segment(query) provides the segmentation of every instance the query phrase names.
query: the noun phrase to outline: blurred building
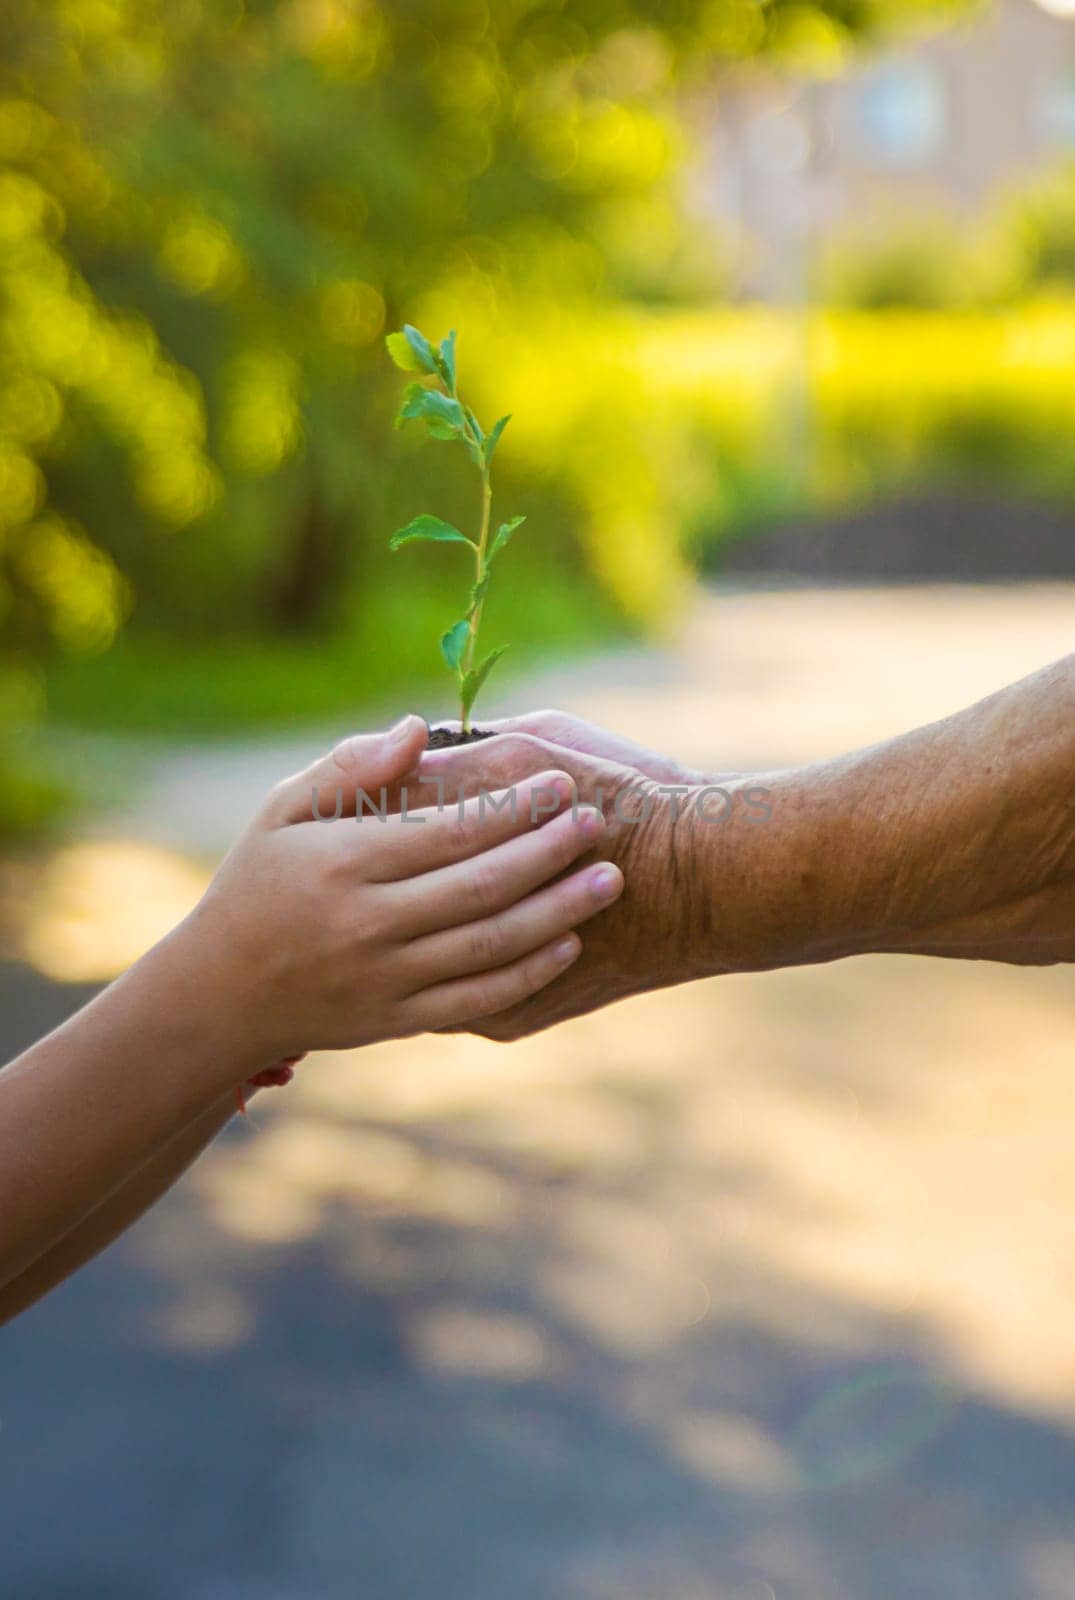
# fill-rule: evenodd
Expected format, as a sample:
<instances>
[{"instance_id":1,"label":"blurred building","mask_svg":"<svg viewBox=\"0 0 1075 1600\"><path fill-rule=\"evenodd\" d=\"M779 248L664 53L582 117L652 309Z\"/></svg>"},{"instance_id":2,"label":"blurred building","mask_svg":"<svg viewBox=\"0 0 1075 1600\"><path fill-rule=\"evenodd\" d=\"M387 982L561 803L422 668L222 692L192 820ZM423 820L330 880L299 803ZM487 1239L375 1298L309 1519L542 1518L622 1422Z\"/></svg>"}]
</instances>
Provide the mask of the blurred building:
<instances>
[{"instance_id":1,"label":"blurred building","mask_svg":"<svg viewBox=\"0 0 1075 1600\"><path fill-rule=\"evenodd\" d=\"M995 0L977 20L862 60L839 78L794 80L750 75L731 79L720 91L703 187L703 201L739 238L745 263L745 287L773 299L794 298L804 283L803 256L812 235L851 224L889 226L900 216L978 210L999 190L1075 151L1075 0Z\"/></svg>"}]
</instances>

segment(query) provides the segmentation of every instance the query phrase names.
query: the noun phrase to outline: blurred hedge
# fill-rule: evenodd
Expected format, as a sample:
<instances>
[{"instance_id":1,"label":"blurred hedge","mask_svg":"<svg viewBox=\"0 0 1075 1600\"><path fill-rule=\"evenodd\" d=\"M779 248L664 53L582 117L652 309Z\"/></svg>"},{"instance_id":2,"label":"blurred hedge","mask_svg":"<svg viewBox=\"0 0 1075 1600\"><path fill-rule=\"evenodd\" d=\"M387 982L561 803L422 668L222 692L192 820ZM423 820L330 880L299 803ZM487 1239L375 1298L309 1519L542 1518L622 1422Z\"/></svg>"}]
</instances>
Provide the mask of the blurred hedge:
<instances>
[{"instance_id":1,"label":"blurred hedge","mask_svg":"<svg viewBox=\"0 0 1075 1600\"><path fill-rule=\"evenodd\" d=\"M887 225L874 216L866 228L852 225L827 239L818 254L814 277L815 296L823 303L870 310L901 308L964 310L1010 307L1039 294L1075 292L1075 161L1067 161L1031 180L1006 188L981 217L957 216L927 208L894 217Z\"/></svg>"},{"instance_id":2,"label":"blurred hedge","mask_svg":"<svg viewBox=\"0 0 1075 1600\"><path fill-rule=\"evenodd\" d=\"M765 307L711 311L618 309L550 312L521 304L471 311L467 333L503 358L480 378L520 407L512 448L523 472L552 475L577 509L588 558L624 612L642 622L668 614L692 551L726 536L759 515L847 505L910 486L939 484L1003 489L1075 501L1075 297L1056 294L999 312L849 311L822 308L802 315Z\"/></svg>"}]
</instances>

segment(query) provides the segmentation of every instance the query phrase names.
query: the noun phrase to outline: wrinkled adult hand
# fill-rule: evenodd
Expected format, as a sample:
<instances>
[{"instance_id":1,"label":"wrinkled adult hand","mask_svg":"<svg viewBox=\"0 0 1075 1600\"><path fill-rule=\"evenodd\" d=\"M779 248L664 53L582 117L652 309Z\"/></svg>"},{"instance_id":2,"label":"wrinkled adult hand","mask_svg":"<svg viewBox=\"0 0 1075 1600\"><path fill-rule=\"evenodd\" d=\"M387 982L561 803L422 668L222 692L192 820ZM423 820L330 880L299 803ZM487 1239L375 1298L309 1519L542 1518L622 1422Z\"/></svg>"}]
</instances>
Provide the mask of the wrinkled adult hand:
<instances>
[{"instance_id":1,"label":"wrinkled adult hand","mask_svg":"<svg viewBox=\"0 0 1075 1600\"><path fill-rule=\"evenodd\" d=\"M663 754L652 750L600 726L568 713L553 709L542 709L510 718L483 722L482 726L499 734L517 734L526 735L575 753L615 763L659 784L703 784L712 780L699 770L690 768Z\"/></svg>"},{"instance_id":2,"label":"wrinkled adult hand","mask_svg":"<svg viewBox=\"0 0 1075 1600\"><path fill-rule=\"evenodd\" d=\"M699 785L695 775L561 713L541 712L500 725L497 737L459 750L427 754L421 771L462 787L509 785L542 768L560 768L572 777L582 797L599 804L608 824L600 849L622 867L628 885L619 905L594 920L580 961L539 996L480 1026L493 1037L511 1039L628 994L712 973L814 963L866 952L902 951L1039 965L1075 959L1075 655L1049 665L960 712L880 744L796 769ZM729 804L702 814L703 802L722 792Z\"/></svg>"},{"instance_id":3,"label":"wrinkled adult hand","mask_svg":"<svg viewBox=\"0 0 1075 1600\"><path fill-rule=\"evenodd\" d=\"M712 933L709 896L696 854L700 833L716 833L742 822L745 796L729 784L726 798L678 766L640 751L650 770L578 747L584 740L606 751L635 753L638 748L560 714L544 713L526 720L573 742L560 744L518 730L455 749L425 753L415 781L408 780L407 807L435 804L441 792L449 805L459 796L508 789L552 768L569 774L580 803L595 806L605 817L605 831L594 853L614 862L624 874L625 888L618 904L594 917L585 930L582 953L571 970L549 984L542 994L475 1024L473 1030L502 1041L516 1039L632 994L686 981L737 965L757 966L759 953L730 939L719 950ZM727 810L726 824L709 826L697 813L699 800L713 821Z\"/></svg>"}]
</instances>

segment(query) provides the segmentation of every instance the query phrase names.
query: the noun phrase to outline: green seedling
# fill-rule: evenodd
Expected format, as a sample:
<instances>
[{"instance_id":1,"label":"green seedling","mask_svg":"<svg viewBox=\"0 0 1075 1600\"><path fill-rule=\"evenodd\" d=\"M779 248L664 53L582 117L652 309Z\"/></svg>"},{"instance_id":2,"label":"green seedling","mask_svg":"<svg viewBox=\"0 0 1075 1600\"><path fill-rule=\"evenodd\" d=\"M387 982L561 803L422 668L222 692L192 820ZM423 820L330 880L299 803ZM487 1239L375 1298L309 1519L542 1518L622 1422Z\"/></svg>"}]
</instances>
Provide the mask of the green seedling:
<instances>
[{"instance_id":1,"label":"green seedling","mask_svg":"<svg viewBox=\"0 0 1075 1600\"><path fill-rule=\"evenodd\" d=\"M472 410L463 403L458 394L454 329L436 347L416 328L407 324L402 331L387 335L388 352L399 369L422 375L407 386L396 427L412 420L423 422L431 439L461 442L481 476L481 510L476 538L440 518L425 512L392 535L390 546L393 551L413 542L457 543L469 546L473 555L473 578L465 615L444 633L439 645L458 687L462 733L470 733L474 701L503 650L494 650L478 662L477 648L482 612L495 562L525 518L519 515L499 524L493 534L492 514L491 469L497 446L510 416L501 417L486 435Z\"/></svg>"}]
</instances>

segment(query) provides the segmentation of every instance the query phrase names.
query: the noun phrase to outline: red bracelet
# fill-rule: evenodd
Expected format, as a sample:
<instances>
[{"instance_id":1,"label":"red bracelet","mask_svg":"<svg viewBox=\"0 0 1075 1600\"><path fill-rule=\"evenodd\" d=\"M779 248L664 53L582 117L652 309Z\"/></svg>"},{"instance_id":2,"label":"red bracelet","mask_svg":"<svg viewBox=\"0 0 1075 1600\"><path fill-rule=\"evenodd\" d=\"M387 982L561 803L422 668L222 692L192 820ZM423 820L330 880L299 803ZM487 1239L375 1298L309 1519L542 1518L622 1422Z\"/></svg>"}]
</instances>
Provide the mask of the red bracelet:
<instances>
[{"instance_id":1,"label":"red bracelet","mask_svg":"<svg viewBox=\"0 0 1075 1600\"><path fill-rule=\"evenodd\" d=\"M247 1108L243 1088L250 1087L283 1087L289 1084L294 1077L294 1067L303 1057L303 1053L289 1058L285 1058L274 1066L263 1070L255 1074L243 1084L237 1085L235 1091L237 1107L240 1115L247 1116Z\"/></svg>"}]
</instances>

